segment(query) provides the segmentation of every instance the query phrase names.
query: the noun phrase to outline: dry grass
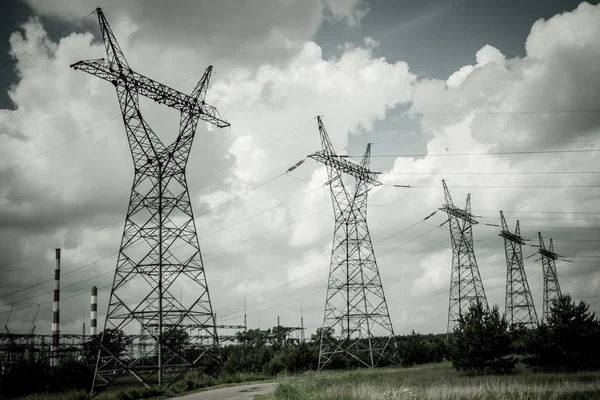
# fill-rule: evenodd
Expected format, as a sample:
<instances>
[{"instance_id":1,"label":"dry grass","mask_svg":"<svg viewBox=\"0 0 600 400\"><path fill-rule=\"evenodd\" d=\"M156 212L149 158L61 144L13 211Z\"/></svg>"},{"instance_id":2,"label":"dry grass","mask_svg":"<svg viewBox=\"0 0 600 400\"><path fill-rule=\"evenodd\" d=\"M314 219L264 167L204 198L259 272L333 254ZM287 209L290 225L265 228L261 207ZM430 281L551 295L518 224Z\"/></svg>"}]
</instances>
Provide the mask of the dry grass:
<instances>
[{"instance_id":1,"label":"dry grass","mask_svg":"<svg viewBox=\"0 0 600 400\"><path fill-rule=\"evenodd\" d=\"M341 400L370 399L392 400L409 399L454 400L464 399L493 400L590 399L600 398L600 372L591 372L571 374L535 374L523 368L519 368L514 374L506 376L479 376L471 377L456 373L449 364L439 364L423 367L400 369L386 369L371 371L359 371L340 373L311 374L307 379L281 382L275 394L264 397L265 399L292 400L308 399L313 400Z\"/></svg>"},{"instance_id":2,"label":"dry grass","mask_svg":"<svg viewBox=\"0 0 600 400\"><path fill-rule=\"evenodd\" d=\"M97 398L100 400L129 400L156 399L167 398L175 395L179 396L199 391L254 382L260 382L273 378L264 374L248 373L241 373L225 375L214 378L201 374L191 372L164 392L143 388L138 382L131 379L124 380L117 386L111 386L110 389L99 394ZM89 391L80 390L60 393L36 393L21 398L25 400L85 400L89 399Z\"/></svg>"}]
</instances>

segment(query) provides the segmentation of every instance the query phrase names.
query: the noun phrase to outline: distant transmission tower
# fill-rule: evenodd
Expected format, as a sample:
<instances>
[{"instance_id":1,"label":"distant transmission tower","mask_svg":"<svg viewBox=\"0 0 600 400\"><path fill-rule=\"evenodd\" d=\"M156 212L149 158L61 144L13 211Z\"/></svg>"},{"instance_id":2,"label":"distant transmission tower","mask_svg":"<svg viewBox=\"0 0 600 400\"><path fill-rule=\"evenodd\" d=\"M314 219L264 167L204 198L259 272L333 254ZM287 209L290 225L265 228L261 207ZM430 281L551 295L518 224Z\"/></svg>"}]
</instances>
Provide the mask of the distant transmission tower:
<instances>
[{"instance_id":1,"label":"distant transmission tower","mask_svg":"<svg viewBox=\"0 0 600 400\"><path fill-rule=\"evenodd\" d=\"M515 232L510 232L502 211L500 211L502 229L499 235L504 238L507 269L505 309L506 318L511 329L528 328L535 328L538 323L537 315L524 268L522 250L522 246L526 239L522 238L520 234L520 225L518 220L516 224Z\"/></svg>"},{"instance_id":2,"label":"distant transmission tower","mask_svg":"<svg viewBox=\"0 0 600 400\"><path fill-rule=\"evenodd\" d=\"M470 304L479 301L487 308L488 304L480 274L475 256L472 229L472 225L479 223L471 212L470 193L467 197L465 210L455 207L444 179L442 181L446 203L440 209L448 214L448 218L452 249L452 263L447 332L452 332L457 325L459 317L468 312Z\"/></svg>"},{"instance_id":3,"label":"distant transmission tower","mask_svg":"<svg viewBox=\"0 0 600 400\"><path fill-rule=\"evenodd\" d=\"M538 232L540 250L539 248L538 252L541 256L544 283L543 292L543 309L542 320L546 322L550 314L550 307L553 301L557 299L561 296L561 292L556 269L556 259L560 257L559 255L554 252L553 241L554 240L550 239L548 250L545 246L541 233Z\"/></svg>"},{"instance_id":4,"label":"distant transmission tower","mask_svg":"<svg viewBox=\"0 0 600 400\"><path fill-rule=\"evenodd\" d=\"M323 368L338 355L345 359L349 357L368 367L375 368L383 358L395 363L399 362L395 338L367 224L367 193L373 186L382 185L369 169L370 153L370 145L368 145L360 166L336 154L320 117L317 118L323 150L308 157L326 165L335 217L334 236L320 348L319 369ZM342 180L342 171L356 178L354 195L349 194ZM333 337L338 332L339 339Z\"/></svg>"},{"instance_id":5,"label":"distant transmission tower","mask_svg":"<svg viewBox=\"0 0 600 400\"><path fill-rule=\"evenodd\" d=\"M215 108L204 103L212 68L208 68L189 96L150 79L131 70L101 9L96 8L108 58L77 62L70 67L83 71L111 82L115 86L133 159L135 171L132 190L100 347L91 394L103 390L125 373L136 378L147 387L163 388L173 383L192 367L216 363L215 347L218 343L216 328L189 195L185 170L197 126L200 120L221 127L229 126ZM139 100L140 95L181 111L179 134L172 144L165 146L142 117ZM194 293L194 298L179 300L172 294L181 287L189 288L188 293ZM143 340L144 336L148 339L143 347L128 342ZM189 332L198 331L198 336L190 336Z\"/></svg>"}]
</instances>

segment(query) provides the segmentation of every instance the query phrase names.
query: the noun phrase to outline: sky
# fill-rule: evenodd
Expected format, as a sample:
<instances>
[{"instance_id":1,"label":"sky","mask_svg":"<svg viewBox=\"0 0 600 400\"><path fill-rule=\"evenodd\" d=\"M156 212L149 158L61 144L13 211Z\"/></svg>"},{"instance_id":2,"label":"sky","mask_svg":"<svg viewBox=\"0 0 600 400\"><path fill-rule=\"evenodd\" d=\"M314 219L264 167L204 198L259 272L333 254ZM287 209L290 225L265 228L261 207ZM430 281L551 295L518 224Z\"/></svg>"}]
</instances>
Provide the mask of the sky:
<instances>
[{"instance_id":1,"label":"sky","mask_svg":"<svg viewBox=\"0 0 600 400\"><path fill-rule=\"evenodd\" d=\"M187 172L212 305L220 324L242 324L245 298L248 327L269 328L277 324L299 326L301 313L309 336L322 322L334 223L325 167L309 159L288 175L284 171L321 147L315 116L321 115L336 151L358 161L367 143L373 143L371 165L384 184L369 193L368 223L395 333L440 333L446 331L451 261L450 235L442 212L423 220L445 202L441 182L445 178L456 205L463 207L467 193L481 222L473 228L475 251L488 301L504 310L506 269L503 240L498 236L499 210L503 210L512 229L518 218L524 236L536 245L538 230L562 257L556 265L562 290L600 310L600 230L598 150L600 127L600 82L596 77L600 53L600 5L567 1L524 2L458 1L264 0L264 7L237 1L203 2L181 1L176 8L161 1L13 0L0 17L0 214L0 323L15 332L51 333L54 248L62 248L61 333L80 333L83 321L89 326L89 291L94 284L99 287L99 327L103 323L133 177L132 163L113 86L68 66L78 61L105 57L94 8L101 5L133 70L189 94L207 65L215 66L207 98L232 125L219 130L199 125ZM169 142L177 135L178 112L144 101L141 110L162 141ZM539 317L542 309L542 269L534 246L523 246L526 272Z\"/></svg>"}]
</instances>

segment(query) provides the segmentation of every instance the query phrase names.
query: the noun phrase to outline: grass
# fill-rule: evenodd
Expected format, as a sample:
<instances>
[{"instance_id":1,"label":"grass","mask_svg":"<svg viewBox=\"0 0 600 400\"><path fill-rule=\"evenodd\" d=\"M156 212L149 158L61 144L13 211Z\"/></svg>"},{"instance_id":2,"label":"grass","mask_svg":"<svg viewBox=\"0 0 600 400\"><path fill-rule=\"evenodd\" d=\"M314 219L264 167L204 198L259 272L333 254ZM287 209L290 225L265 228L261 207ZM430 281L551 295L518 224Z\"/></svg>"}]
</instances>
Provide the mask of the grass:
<instances>
[{"instance_id":1,"label":"grass","mask_svg":"<svg viewBox=\"0 0 600 400\"><path fill-rule=\"evenodd\" d=\"M600 372L584 372L573 374L558 374L534 373L519 366L514 374L503 376L468 376L458 373L448 364L436 364L402 369L396 368L382 369L373 371L365 370L336 373L317 373L309 374L302 379L284 380L278 387L274 394L260 397L261 400L339 400L370 399L393 400L407 399L456 400L559 400L591 399L600 398Z\"/></svg>"},{"instance_id":2,"label":"grass","mask_svg":"<svg viewBox=\"0 0 600 400\"><path fill-rule=\"evenodd\" d=\"M133 382L129 382L129 387L118 386L117 388L101 393L97 398L100 400L123 400L154 399L164 399L175 395L180 396L185 394L209 389L213 389L246 383L265 381L274 378L271 376L262 374L248 373L243 373L223 375L214 378L202 374L190 373L165 391L141 388L139 383ZM24 400L85 400L89 399L89 391L75 391L56 393L43 393L33 394L23 397Z\"/></svg>"},{"instance_id":3,"label":"grass","mask_svg":"<svg viewBox=\"0 0 600 400\"><path fill-rule=\"evenodd\" d=\"M283 378L274 394L259 397L263 400L353 400L357 399L400 400L408 399L417 400L578 400L600 398L600 372L584 372L569 374L534 373L519 365L514 374L505 376L468 376L455 372L449 363L442 363L408 368L385 368L374 370L310 372L303 375ZM133 400L151 398L167 398L174 395L180 396L191 392L246 383L270 380L272 377L260 374L236 374L214 378L198 375L190 374L165 393L153 392L143 389L131 389L104 393L98 398L108 400ZM26 400L82 400L87 399L88 392L78 391L53 394L39 394L22 397Z\"/></svg>"}]
</instances>

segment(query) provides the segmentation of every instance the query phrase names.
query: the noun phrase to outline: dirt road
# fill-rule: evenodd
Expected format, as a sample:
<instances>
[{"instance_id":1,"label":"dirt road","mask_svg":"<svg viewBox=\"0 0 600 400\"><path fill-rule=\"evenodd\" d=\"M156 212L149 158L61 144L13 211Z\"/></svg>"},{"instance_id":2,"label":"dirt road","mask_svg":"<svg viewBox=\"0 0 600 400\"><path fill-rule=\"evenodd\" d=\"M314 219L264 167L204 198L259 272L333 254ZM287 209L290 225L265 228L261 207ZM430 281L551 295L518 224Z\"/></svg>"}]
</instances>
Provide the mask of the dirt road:
<instances>
[{"instance_id":1,"label":"dirt road","mask_svg":"<svg viewBox=\"0 0 600 400\"><path fill-rule=\"evenodd\" d=\"M278 383L270 382L272 383L261 383L237 386L204 391L193 394L175 398L173 400L233 400L240 400L251 399L258 396L274 392Z\"/></svg>"}]
</instances>

